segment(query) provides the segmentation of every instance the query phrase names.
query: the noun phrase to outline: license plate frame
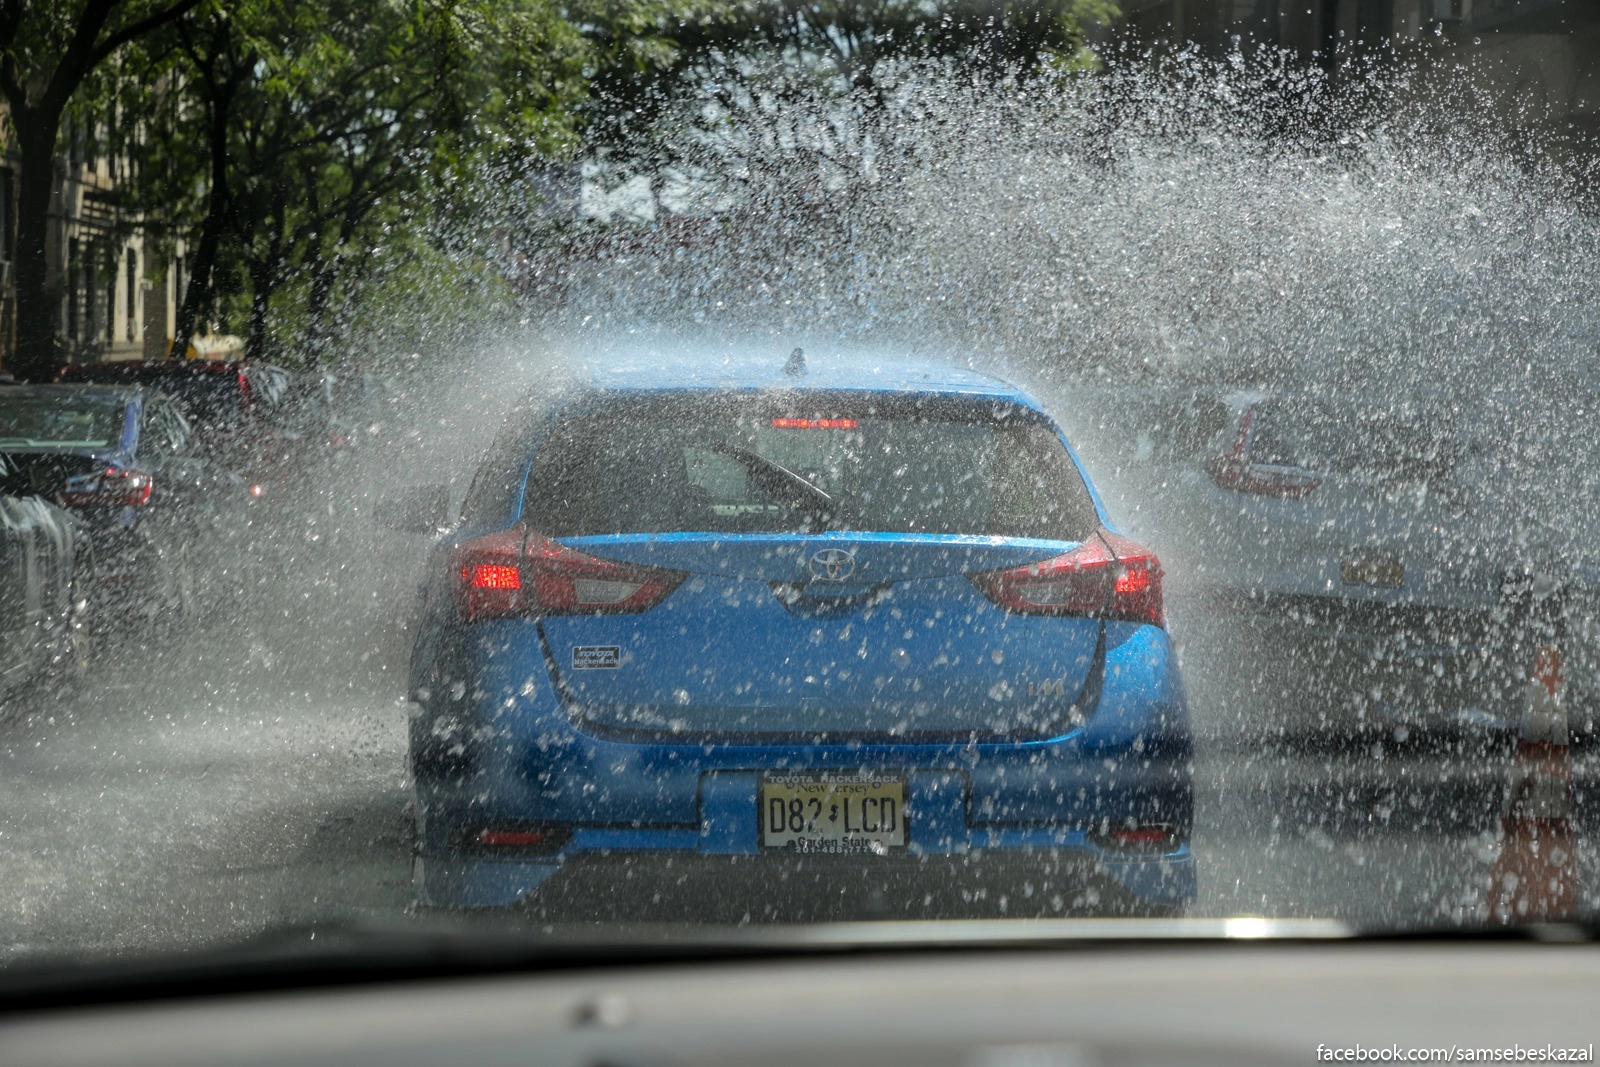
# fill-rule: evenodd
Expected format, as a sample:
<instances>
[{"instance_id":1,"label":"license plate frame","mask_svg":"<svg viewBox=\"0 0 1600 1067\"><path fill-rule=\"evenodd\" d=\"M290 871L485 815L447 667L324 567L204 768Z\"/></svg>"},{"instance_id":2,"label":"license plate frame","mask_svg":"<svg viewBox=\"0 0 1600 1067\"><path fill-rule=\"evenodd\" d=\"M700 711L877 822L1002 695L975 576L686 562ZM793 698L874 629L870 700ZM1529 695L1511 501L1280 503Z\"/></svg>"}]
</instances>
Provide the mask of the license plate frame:
<instances>
[{"instance_id":1,"label":"license plate frame","mask_svg":"<svg viewBox=\"0 0 1600 1067\"><path fill-rule=\"evenodd\" d=\"M905 851L910 841L908 774L898 771L787 771L762 774L757 789L757 838L762 851L804 855L888 855ZM781 815L784 824L774 825Z\"/></svg>"},{"instance_id":2,"label":"license plate frame","mask_svg":"<svg viewBox=\"0 0 1600 1067\"><path fill-rule=\"evenodd\" d=\"M1374 556L1348 557L1341 561L1341 580L1342 584L1386 588L1396 588L1404 583L1404 565L1400 560L1390 556Z\"/></svg>"}]
</instances>

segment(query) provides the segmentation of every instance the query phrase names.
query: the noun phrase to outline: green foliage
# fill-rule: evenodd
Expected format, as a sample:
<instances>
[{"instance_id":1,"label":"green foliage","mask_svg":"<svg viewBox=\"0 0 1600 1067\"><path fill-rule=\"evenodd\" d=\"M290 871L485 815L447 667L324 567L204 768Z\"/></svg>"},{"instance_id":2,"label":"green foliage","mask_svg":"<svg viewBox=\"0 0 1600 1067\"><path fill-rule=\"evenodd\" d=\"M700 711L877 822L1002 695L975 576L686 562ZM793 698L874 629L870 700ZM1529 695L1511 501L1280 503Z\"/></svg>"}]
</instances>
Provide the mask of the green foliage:
<instances>
[{"instance_id":1,"label":"green foliage","mask_svg":"<svg viewBox=\"0 0 1600 1067\"><path fill-rule=\"evenodd\" d=\"M1086 33L1120 16L1112 0L734 0L725 4L700 0L667 1L655 11L658 32L671 43L629 63L613 62L598 70L588 119L592 135L623 151L643 150L639 134L664 118L686 90L710 90L724 98L765 91L783 94L818 88L851 94L881 108L902 71L943 63L963 76L995 81L1024 80L1044 70L1086 69L1095 63L1086 45Z\"/></svg>"},{"instance_id":2,"label":"green foliage","mask_svg":"<svg viewBox=\"0 0 1600 1067\"><path fill-rule=\"evenodd\" d=\"M424 235L435 200L425 198L466 180L488 155L512 151L534 155L570 153L579 142L574 111L585 86L586 46L581 31L544 0L322 0L245 0L189 18L143 48L141 80L171 99L151 105L136 198L147 222L171 221L165 230L194 250L212 233L217 250L207 276L196 275L196 318L249 332L256 350L313 360L348 323L347 308L378 256L394 254L411 230Z\"/></svg>"},{"instance_id":3,"label":"green foliage","mask_svg":"<svg viewBox=\"0 0 1600 1067\"><path fill-rule=\"evenodd\" d=\"M125 46L183 11L207 7L219 0L50 0L42 3L25 0L0 0L0 86L12 111L39 108L58 115L72 102L84 79Z\"/></svg>"}]
</instances>

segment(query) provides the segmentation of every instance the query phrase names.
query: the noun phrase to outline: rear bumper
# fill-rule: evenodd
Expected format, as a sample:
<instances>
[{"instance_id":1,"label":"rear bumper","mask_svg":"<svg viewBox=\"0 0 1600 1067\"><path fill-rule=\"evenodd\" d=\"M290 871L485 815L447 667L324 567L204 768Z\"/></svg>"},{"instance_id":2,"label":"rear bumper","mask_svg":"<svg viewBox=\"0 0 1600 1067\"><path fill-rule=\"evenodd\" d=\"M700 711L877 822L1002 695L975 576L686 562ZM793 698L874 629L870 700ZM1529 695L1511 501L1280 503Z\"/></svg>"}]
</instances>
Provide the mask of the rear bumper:
<instances>
[{"instance_id":1,"label":"rear bumper","mask_svg":"<svg viewBox=\"0 0 1600 1067\"><path fill-rule=\"evenodd\" d=\"M1507 625L1507 615L1492 603L1468 606L1280 593L1257 594L1213 599L1205 606L1208 615L1227 619L1232 636L1255 649L1264 663L1280 658L1292 671L1318 678L1319 688L1367 693L1384 692L1437 701L1474 701L1497 706L1520 695L1521 673L1513 668L1519 634Z\"/></svg>"},{"instance_id":2,"label":"rear bumper","mask_svg":"<svg viewBox=\"0 0 1600 1067\"><path fill-rule=\"evenodd\" d=\"M1417 603L1278 592L1227 593L1214 589L1186 605L1212 634L1196 626L1193 644L1209 648L1213 640L1227 643L1230 663L1237 648L1249 648L1253 664L1274 671L1284 681L1284 691L1311 692L1347 706L1340 720L1347 725L1364 718L1378 725L1400 722L1473 731L1512 728L1522 712L1533 638L1523 616L1489 597L1477 605ZM1568 719L1574 731L1592 732L1600 727L1600 600L1593 585L1574 581L1566 586L1565 632L1557 639L1564 652Z\"/></svg>"},{"instance_id":3,"label":"rear bumper","mask_svg":"<svg viewBox=\"0 0 1600 1067\"><path fill-rule=\"evenodd\" d=\"M610 789L577 790L586 804L562 803L559 788L544 802L498 780L421 778L417 781L417 899L430 906L461 908L505 907L556 894L579 920L606 906L656 908L660 892L677 893L686 871L749 873L758 887L810 871L776 899L747 893L744 907L811 916L829 900L896 902L895 915L926 896L925 913L967 914L968 906L1003 896L1030 902L1031 914L1129 913L1177 908L1195 894L1194 859L1187 846L1193 823L1192 777L1187 752L1161 752L1152 746L1138 758L1096 761L1053 759L1046 752L994 754L957 767L914 769L933 753L878 755L869 764L905 775L908 833L905 847L880 856L803 855L762 848L758 822L761 770L693 768L690 777L654 774L636 757ZM1103 847L1094 832L1132 823L1170 826L1178 843L1166 853L1113 852ZM469 847L476 830L507 825L550 830L552 846L548 854ZM616 863L634 887L650 889L609 903L605 893L575 896L560 887L597 864ZM863 752L816 750L769 756L770 766L862 765ZM688 897L700 914L725 906L740 883L722 886L712 876L704 893ZM654 789L653 803L642 805L629 792ZM818 882L818 871L838 875Z\"/></svg>"},{"instance_id":4,"label":"rear bumper","mask_svg":"<svg viewBox=\"0 0 1600 1067\"><path fill-rule=\"evenodd\" d=\"M173 565L164 558L164 546L142 529L107 524L94 530L95 560L95 575L103 604L109 608L112 616L120 617L129 611L165 600L171 595L169 584Z\"/></svg>"},{"instance_id":5,"label":"rear bumper","mask_svg":"<svg viewBox=\"0 0 1600 1067\"><path fill-rule=\"evenodd\" d=\"M1164 630L1118 622L1108 626L1108 671L1088 722L1061 736L1030 741L938 743L883 739L846 742L700 743L607 739L582 732L553 692L536 683L548 677L542 655L487 625L474 632L497 654L477 659L471 683L429 690L411 723L418 822L418 895L425 904L446 907L503 907L519 903L562 873L616 860L627 870L765 871L769 880L790 868L838 870L845 885L895 871L934 888L1002 869L1020 871L1022 900L1040 892L1038 876L1059 867L1061 908L1100 899L1094 885L1143 909L1175 908L1194 894L1194 862L1186 847L1193 821L1192 745L1186 699ZM757 824L760 781L765 771L889 771L906 777L909 836L904 850L879 857L805 856L761 851ZM465 848L480 828L527 825L554 828L560 845L547 855L488 853ZM1102 850L1090 833L1132 824L1169 826L1179 844L1169 855L1130 855ZM666 874L649 895L677 884L678 876ZM721 893L713 877L703 908Z\"/></svg>"}]
</instances>

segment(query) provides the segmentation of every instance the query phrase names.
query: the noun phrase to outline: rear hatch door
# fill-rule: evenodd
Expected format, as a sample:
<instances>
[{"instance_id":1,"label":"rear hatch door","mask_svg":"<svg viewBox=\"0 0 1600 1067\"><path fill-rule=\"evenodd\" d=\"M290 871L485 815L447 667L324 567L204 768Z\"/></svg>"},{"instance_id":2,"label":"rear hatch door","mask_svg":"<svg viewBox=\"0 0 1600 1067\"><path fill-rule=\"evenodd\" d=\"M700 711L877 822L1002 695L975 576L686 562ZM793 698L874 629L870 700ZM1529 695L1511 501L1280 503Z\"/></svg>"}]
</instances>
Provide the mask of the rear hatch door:
<instances>
[{"instance_id":1,"label":"rear hatch door","mask_svg":"<svg viewBox=\"0 0 1600 1067\"><path fill-rule=\"evenodd\" d=\"M1094 618L1009 615L980 592L968 575L1040 562L1068 551L1099 527L1099 517L1081 477L1055 431L1036 415L1011 406L970 400L870 402L858 397L761 395L639 399L568 419L540 451L529 486L526 522L580 553L677 574L671 593L647 610L627 613L546 614L540 626L554 678L581 722L600 731L727 739L1054 736L1074 727L1093 692L1102 625Z\"/></svg>"}]
</instances>

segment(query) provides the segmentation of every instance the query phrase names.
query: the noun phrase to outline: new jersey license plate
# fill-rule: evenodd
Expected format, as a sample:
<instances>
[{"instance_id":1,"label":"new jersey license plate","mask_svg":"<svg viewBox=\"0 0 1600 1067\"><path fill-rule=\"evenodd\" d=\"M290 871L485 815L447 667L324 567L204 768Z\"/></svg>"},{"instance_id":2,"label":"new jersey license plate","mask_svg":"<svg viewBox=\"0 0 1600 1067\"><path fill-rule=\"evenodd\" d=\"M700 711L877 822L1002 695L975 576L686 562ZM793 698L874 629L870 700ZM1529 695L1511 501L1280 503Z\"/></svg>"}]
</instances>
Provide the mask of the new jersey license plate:
<instances>
[{"instance_id":1,"label":"new jersey license plate","mask_svg":"<svg viewBox=\"0 0 1600 1067\"><path fill-rule=\"evenodd\" d=\"M761 780L759 797L761 844L766 849L781 849L804 854L884 854L907 845L906 779L901 775L867 772L799 772L767 775Z\"/></svg>"},{"instance_id":2,"label":"new jersey license plate","mask_svg":"<svg viewBox=\"0 0 1600 1067\"><path fill-rule=\"evenodd\" d=\"M1404 568L1399 560L1383 557L1358 557L1345 559L1341 563L1341 579L1344 584L1394 587L1402 585L1404 580Z\"/></svg>"}]
</instances>

